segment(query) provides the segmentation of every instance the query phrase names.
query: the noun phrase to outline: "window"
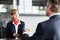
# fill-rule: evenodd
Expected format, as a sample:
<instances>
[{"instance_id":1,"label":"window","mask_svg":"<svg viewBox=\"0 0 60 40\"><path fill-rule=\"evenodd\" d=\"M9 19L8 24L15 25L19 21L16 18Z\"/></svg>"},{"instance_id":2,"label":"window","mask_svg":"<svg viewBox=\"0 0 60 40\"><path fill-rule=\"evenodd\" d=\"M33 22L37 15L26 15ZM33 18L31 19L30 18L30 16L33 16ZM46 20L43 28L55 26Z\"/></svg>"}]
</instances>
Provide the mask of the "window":
<instances>
[{"instance_id":1,"label":"window","mask_svg":"<svg viewBox=\"0 0 60 40\"><path fill-rule=\"evenodd\" d=\"M33 6L46 6L46 4L47 0L32 0L33 4Z\"/></svg>"},{"instance_id":2,"label":"window","mask_svg":"<svg viewBox=\"0 0 60 40\"><path fill-rule=\"evenodd\" d=\"M45 15L45 11L47 0L32 0L33 12L33 13L38 14L42 14L42 12L44 16Z\"/></svg>"},{"instance_id":3,"label":"window","mask_svg":"<svg viewBox=\"0 0 60 40\"><path fill-rule=\"evenodd\" d=\"M9 12L13 7L12 8L13 4L13 0L0 0L0 38L5 38L6 37L6 33L5 29L7 22L8 20L9 22L8 18L10 18Z\"/></svg>"},{"instance_id":4,"label":"window","mask_svg":"<svg viewBox=\"0 0 60 40\"><path fill-rule=\"evenodd\" d=\"M0 0L0 4L5 4L12 5L13 4L13 0Z\"/></svg>"}]
</instances>

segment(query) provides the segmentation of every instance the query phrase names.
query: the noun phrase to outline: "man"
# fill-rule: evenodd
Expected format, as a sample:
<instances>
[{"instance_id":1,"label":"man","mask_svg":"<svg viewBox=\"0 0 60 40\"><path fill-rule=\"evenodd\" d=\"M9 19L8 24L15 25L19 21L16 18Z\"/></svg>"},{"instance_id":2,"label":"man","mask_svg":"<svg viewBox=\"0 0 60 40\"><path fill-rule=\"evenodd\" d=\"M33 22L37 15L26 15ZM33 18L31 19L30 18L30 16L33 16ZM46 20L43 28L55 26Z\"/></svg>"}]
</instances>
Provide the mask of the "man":
<instances>
[{"instance_id":1,"label":"man","mask_svg":"<svg viewBox=\"0 0 60 40\"><path fill-rule=\"evenodd\" d=\"M20 38L23 34L24 29L25 27L25 23L19 19L19 14L17 10L16 9L12 9L11 12L12 21L11 21L7 23L6 32L7 38L14 38L19 37Z\"/></svg>"},{"instance_id":2,"label":"man","mask_svg":"<svg viewBox=\"0 0 60 40\"><path fill-rule=\"evenodd\" d=\"M36 31L32 37L30 37L30 40L57 40L59 39L60 40L60 13L58 13L58 6L56 2L55 1L51 1L51 0L47 3L46 10L46 15L50 17L47 21L42 22L38 24ZM56 35L58 36L55 36ZM56 38L57 38L58 39L56 39Z\"/></svg>"}]
</instances>

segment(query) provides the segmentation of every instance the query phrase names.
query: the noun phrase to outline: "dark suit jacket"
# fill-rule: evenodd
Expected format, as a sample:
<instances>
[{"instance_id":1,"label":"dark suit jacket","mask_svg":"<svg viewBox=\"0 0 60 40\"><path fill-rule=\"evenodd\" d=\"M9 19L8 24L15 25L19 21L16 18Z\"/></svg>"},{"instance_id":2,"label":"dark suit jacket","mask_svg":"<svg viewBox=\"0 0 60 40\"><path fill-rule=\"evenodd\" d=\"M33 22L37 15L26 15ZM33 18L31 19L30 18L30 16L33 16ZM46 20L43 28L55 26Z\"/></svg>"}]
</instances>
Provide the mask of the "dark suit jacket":
<instances>
[{"instance_id":1,"label":"dark suit jacket","mask_svg":"<svg viewBox=\"0 0 60 40\"><path fill-rule=\"evenodd\" d=\"M56 15L52 16L49 20L39 23L37 27L36 31L32 37L30 37L30 40L58 40L60 34L60 15ZM56 35L58 35L58 37L57 39L55 36ZM59 30L59 31L58 32L58 30ZM59 33L59 34L58 34L58 33Z\"/></svg>"},{"instance_id":2,"label":"dark suit jacket","mask_svg":"<svg viewBox=\"0 0 60 40\"><path fill-rule=\"evenodd\" d=\"M15 33L16 32L14 24L12 22L12 21L8 23L7 22L6 33L7 38L14 38L13 33ZM20 34L20 36L19 36L20 38L23 34L24 28L25 28L25 24L22 20L21 22L20 20L21 24L19 24L18 29L18 34Z\"/></svg>"}]
</instances>

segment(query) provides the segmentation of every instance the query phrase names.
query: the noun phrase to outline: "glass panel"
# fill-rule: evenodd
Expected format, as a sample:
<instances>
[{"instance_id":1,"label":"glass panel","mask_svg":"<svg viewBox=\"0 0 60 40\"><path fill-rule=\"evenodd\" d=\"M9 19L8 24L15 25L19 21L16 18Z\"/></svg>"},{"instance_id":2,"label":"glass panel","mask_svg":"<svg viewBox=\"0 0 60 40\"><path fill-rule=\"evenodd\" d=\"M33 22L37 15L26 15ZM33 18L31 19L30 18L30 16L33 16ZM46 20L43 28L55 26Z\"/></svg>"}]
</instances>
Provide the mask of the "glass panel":
<instances>
[{"instance_id":1,"label":"glass panel","mask_svg":"<svg viewBox=\"0 0 60 40\"><path fill-rule=\"evenodd\" d=\"M9 13L10 15L10 11L13 7L13 0L0 0L0 38L5 38L6 36L6 30L5 30L7 22L11 20Z\"/></svg>"},{"instance_id":2,"label":"glass panel","mask_svg":"<svg viewBox=\"0 0 60 40\"><path fill-rule=\"evenodd\" d=\"M13 0L0 0L0 4L5 4L12 5L13 4Z\"/></svg>"},{"instance_id":3,"label":"glass panel","mask_svg":"<svg viewBox=\"0 0 60 40\"><path fill-rule=\"evenodd\" d=\"M47 0L32 0L33 4L33 6L46 6L46 4Z\"/></svg>"},{"instance_id":4,"label":"glass panel","mask_svg":"<svg viewBox=\"0 0 60 40\"><path fill-rule=\"evenodd\" d=\"M18 9L20 14L31 14L32 12L32 0L19 0L19 5Z\"/></svg>"},{"instance_id":5,"label":"glass panel","mask_svg":"<svg viewBox=\"0 0 60 40\"><path fill-rule=\"evenodd\" d=\"M45 15L47 13L45 11L47 0L32 0L32 1L33 13L35 14ZM43 13L44 14L42 14L42 13Z\"/></svg>"},{"instance_id":6,"label":"glass panel","mask_svg":"<svg viewBox=\"0 0 60 40\"><path fill-rule=\"evenodd\" d=\"M46 6L45 8L47 0L19 0L19 3L18 10L20 14L39 14L44 13L42 14L45 15L45 10ZM40 13L40 12L41 12L41 13Z\"/></svg>"}]
</instances>

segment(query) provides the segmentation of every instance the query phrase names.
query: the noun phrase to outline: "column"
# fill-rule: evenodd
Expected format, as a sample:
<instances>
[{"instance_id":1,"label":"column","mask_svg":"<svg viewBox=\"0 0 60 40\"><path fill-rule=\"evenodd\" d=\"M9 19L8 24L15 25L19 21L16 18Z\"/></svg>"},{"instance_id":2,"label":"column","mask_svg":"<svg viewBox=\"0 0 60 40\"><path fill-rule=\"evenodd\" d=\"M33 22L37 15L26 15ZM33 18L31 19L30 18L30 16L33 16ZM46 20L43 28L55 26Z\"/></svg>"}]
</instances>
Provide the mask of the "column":
<instances>
[{"instance_id":1,"label":"column","mask_svg":"<svg viewBox=\"0 0 60 40\"><path fill-rule=\"evenodd\" d=\"M20 14L23 13L24 13L24 3L25 5L24 0L19 0L19 9L18 9Z\"/></svg>"},{"instance_id":2,"label":"column","mask_svg":"<svg viewBox=\"0 0 60 40\"><path fill-rule=\"evenodd\" d=\"M30 13L31 15L32 11L32 0L24 0L25 2L25 13L28 14Z\"/></svg>"}]
</instances>

